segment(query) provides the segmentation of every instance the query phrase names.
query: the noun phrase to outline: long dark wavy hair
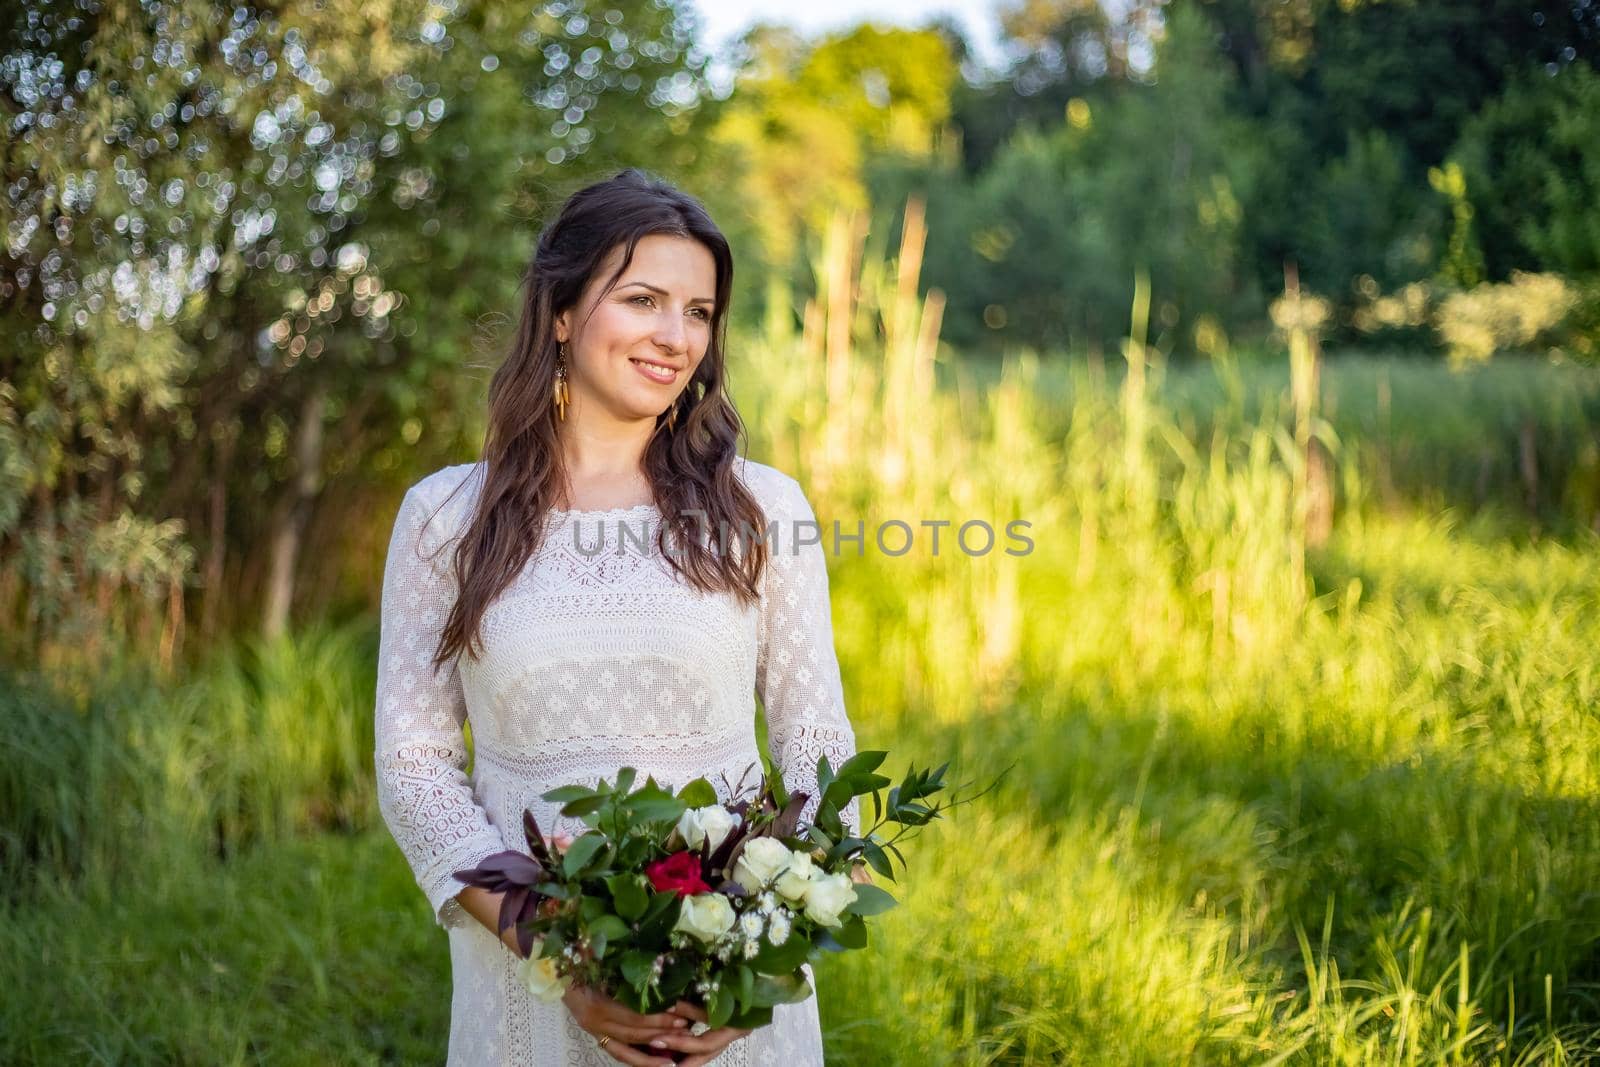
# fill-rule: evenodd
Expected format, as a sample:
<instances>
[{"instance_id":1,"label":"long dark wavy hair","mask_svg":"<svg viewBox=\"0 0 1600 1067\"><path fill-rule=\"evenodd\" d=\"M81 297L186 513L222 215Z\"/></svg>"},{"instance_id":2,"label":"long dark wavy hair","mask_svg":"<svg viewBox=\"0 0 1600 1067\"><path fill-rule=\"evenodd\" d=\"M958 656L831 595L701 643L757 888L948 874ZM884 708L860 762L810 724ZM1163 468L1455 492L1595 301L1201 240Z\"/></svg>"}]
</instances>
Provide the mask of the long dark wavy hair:
<instances>
[{"instance_id":1,"label":"long dark wavy hair","mask_svg":"<svg viewBox=\"0 0 1600 1067\"><path fill-rule=\"evenodd\" d=\"M676 419L659 416L642 465L663 518L655 542L674 569L697 590L733 593L743 605L756 602L768 548L760 537L738 538L741 551L719 552L705 531L762 531L764 511L732 471L744 425L726 392L725 335L733 269L730 245L697 199L633 167L573 193L542 233L523 280L523 308L512 348L490 382L481 494L453 552L460 593L443 626L434 661L439 666L463 651L474 657L481 652L480 622L489 604L508 586L542 544L547 516L566 484L554 398L558 349L553 322L564 311L575 306L609 253L621 244L625 249L621 264L604 285L608 293L631 263L637 241L654 233L695 239L710 251L716 264L716 289L708 349L676 403Z\"/></svg>"}]
</instances>

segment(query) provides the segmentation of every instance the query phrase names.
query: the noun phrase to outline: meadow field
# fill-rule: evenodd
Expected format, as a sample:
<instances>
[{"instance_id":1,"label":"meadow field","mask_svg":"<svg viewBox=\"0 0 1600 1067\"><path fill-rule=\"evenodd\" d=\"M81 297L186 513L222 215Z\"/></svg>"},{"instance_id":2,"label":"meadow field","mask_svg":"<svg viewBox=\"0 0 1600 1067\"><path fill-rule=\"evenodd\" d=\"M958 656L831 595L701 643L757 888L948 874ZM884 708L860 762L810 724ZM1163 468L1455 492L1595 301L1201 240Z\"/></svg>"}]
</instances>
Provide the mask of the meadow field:
<instances>
[{"instance_id":1,"label":"meadow field","mask_svg":"<svg viewBox=\"0 0 1600 1067\"><path fill-rule=\"evenodd\" d=\"M1409 354L1323 357L1319 395L1298 406L1289 344L1178 367L1139 343L1102 362L1023 352L982 367L936 346L938 306L888 268L854 300L812 303L805 326L738 338L736 360L752 455L799 477L824 521L868 537L830 560L837 646L860 747L892 750L891 770L953 757L957 778L1001 786L922 836L873 950L822 962L818 990L830 1061L842 1064L1558 1064L1600 1061L1600 554L1600 372L1528 356L1457 373ZM446 942L376 814L370 777L376 618L307 625L282 642L219 647L178 684L154 684L138 663L112 663L74 690L15 675L0 685L0 864L0 1063L441 1063L450 1012ZM889 519L1031 523L1029 554L931 552L921 536L905 556L880 552L872 531ZM1321 482L1304 460L1319 439ZM1315 508L1332 503L1325 537Z\"/></svg>"}]
</instances>

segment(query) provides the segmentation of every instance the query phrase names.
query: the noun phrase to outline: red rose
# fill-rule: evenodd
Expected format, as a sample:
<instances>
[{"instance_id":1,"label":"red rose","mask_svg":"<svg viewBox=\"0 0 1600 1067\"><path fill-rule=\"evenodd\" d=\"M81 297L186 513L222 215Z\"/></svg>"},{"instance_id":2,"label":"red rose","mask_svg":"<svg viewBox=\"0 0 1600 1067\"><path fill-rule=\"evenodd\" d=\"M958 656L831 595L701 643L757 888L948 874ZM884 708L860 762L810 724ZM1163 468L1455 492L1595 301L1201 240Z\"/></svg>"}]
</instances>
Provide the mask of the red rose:
<instances>
[{"instance_id":1,"label":"red rose","mask_svg":"<svg viewBox=\"0 0 1600 1067\"><path fill-rule=\"evenodd\" d=\"M681 851L646 866L645 872L653 887L658 891L673 891L682 897L710 891L710 887L701 879L701 862L698 856L688 851Z\"/></svg>"}]
</instances>

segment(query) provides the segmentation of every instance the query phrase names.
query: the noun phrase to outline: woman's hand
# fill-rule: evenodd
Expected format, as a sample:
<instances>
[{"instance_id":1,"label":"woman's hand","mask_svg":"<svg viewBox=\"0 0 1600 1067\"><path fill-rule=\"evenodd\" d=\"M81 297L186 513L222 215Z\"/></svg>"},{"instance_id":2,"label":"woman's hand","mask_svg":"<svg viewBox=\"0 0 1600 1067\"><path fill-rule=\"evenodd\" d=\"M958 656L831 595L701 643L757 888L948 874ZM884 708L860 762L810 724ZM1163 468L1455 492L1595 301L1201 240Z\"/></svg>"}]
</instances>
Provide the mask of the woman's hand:
<instances>
[{"instance_id":1,"label":"woman's hand","mask_svg":"<svg viewBox=\"0 0 1600 1067\"><path fill-rule=\"evenodd\" d=\"M647 1053L632 1046L653 1043L653 1039L685 1037L690 1020L670 1011L643 1016L601 992L574 984L563 996L563 1002L579 1026L598 1040L606 1039L602 1050L618 1061L636 1067L678 1067L669 1055Z\"/></svg>"},{"instance_id":2,"label":"woman's hand","mask_svg":"<svg viewBox=\"0 0 1600 1067\"><path fill-rule=\"evenodd\" d=\"M650 1041L651 1047L689 1053L687 1057L677 1062L677 1067L700 1067L708 1063L735 1040L747 1036L752 1030L725 1026L714 1029L708 1029L698 1036L685 1032L664 1035ZM668 1015L675 1015L683 1022L692 1021L703 1023L708 1021L706 1011L699 1006L680 999L669 1011Z\"/></svg>"}]
</instances>

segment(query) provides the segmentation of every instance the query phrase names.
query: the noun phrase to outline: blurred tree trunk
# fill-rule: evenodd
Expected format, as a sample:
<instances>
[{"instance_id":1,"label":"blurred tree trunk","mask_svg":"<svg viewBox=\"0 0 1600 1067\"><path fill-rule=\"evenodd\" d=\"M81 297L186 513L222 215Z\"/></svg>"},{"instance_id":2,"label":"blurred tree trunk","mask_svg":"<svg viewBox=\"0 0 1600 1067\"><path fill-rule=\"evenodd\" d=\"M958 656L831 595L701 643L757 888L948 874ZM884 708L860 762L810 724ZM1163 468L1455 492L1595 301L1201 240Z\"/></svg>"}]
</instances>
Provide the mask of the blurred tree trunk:
<instances>
[{"instance_id":1,"label":"blurred tree trunk","mask_svg":"<svg viewBox=\"0 0 1600 1067\"><path fill-rule=\"evenodd\" d=\"M265 593L262 632L268 640L280 636L286 629L293 595L295 570L304 533L320 487L323 446L323 418L326 401L325 387L319 382L305 399L295 439L295 474L286 497L273 513L269 535L270 569Z\"/></svg>"}]
</instances>

